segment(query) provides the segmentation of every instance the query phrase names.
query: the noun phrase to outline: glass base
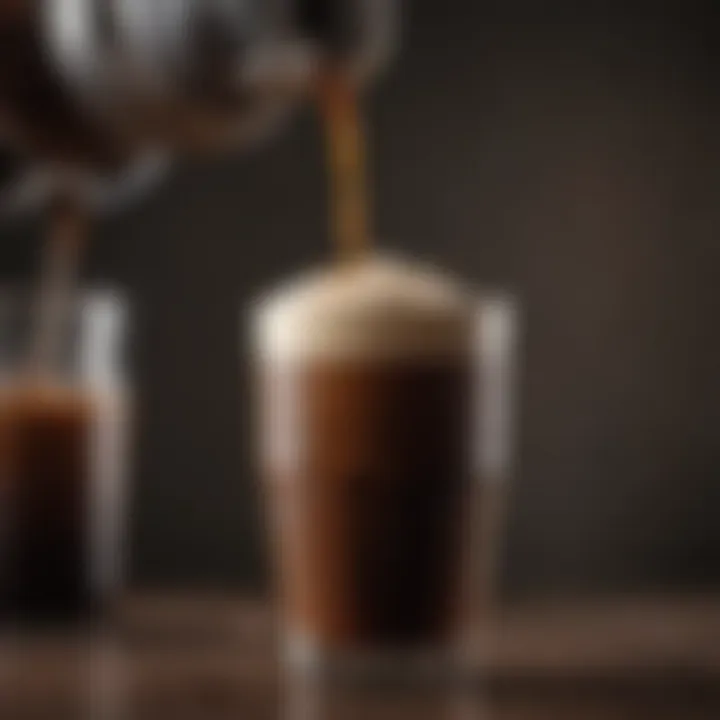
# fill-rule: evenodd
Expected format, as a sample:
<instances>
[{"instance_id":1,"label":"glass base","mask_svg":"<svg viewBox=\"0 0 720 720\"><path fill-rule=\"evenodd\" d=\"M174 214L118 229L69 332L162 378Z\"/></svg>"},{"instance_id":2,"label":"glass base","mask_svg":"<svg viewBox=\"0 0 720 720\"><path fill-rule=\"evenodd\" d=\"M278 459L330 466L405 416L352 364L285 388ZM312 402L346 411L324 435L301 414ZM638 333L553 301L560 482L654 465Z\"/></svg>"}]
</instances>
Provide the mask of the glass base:
<instances>
[{"instance_id":1,"label":"glass base","mask_svg":"<svg viewBox=\"0 0 720 720\"><path fill-rule=\"evenodd\" d=\"M363 687L373 686L404 687L410 686L447 688L456 685L461 685L472 676L472 663L467 652L457 643L427 646L395 647L330 647L303 633L293 633L288 635L284 645L283 660L285 670L293 676L312 681Z\"/></svg>"}]
</instances>

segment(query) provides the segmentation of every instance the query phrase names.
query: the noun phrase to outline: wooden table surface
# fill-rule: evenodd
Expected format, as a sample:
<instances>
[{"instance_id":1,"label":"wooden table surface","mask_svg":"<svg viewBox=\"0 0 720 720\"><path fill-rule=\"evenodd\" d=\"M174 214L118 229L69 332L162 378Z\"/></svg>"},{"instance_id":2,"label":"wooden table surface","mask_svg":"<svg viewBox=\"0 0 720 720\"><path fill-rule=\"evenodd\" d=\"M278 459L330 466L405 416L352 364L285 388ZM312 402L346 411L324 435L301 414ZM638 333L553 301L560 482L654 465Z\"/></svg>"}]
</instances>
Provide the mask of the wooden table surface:
<instances>
[{"instance_id":1,"label":"wooden table surface","mask_svg":"<svg viewBox=\"0 0 720 720\"><path fill-rule=\"evenodd\" d=\"M57 720L226 720L277 718L284 720L452 720L720 720L720 597L622 600L588 603L528 605L501 612L489 626L477 626L477 640L488 652L473 684L453 690L426 687L402 691L362 691L284 682L278 670L270 611L262 603L230 598L145 598L128 601L116 632L103 638L76 635L3 638L0 654L0 720L48 719Z\"/></svg>"}]
</instances>

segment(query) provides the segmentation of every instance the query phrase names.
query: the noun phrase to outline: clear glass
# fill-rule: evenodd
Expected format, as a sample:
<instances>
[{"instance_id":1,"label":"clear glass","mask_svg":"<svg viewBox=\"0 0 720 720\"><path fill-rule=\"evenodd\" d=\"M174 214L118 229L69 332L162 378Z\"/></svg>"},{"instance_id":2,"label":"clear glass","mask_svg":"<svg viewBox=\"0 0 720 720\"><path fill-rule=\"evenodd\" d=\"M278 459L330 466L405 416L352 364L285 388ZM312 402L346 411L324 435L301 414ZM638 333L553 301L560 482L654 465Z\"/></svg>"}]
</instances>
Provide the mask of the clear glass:
<instances>
[{"instance_id":1,"label":"clear glass","mask_svg":"<svg viewBox=\"0 0 720 720\"><path fill-rule=\"evenodd\" d=\"M293 674L336 680L433 682L457 679L474 666L487 643L478 622L492 605L503 531L504 497L512 469L518 322L518 304L509 294L483 294L478 304L474 344L469 356L436 366L408 360L397 366L357 366L340 360L340 365L265 367L260 359L261 453L269 519L269 534L278 570L280 635L286 668Z\"/></svg>"},{"instance_id":2,"label":"clear glass","mask_svg":"<svg viewBox=\"0 0 720 720\"><path fill-rule=\"evenodd\" d=\"M81 291L72 296L66 306L51 356L46 357L41 372L32 360L38 325L38 303L34 292L6 288L0 291L0 470L2 498L0 505L0 616L6 624L23 626L49 622L82 621L104 616L121 588L123 537L125 510L129 402L124 343L127 330L127 303L119 293L108 290Z\"/></svg>"}]
</instances>

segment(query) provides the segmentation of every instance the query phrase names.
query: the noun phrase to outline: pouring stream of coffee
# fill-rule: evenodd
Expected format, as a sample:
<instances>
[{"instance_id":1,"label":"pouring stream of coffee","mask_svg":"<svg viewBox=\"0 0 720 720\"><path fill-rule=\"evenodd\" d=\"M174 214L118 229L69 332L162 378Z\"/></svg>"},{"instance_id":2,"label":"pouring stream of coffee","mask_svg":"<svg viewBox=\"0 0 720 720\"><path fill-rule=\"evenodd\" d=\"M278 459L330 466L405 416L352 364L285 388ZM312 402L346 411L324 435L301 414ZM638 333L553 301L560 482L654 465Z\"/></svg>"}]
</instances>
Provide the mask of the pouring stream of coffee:
<instances>
[{"instance_id":1,"label":"pouring stream of coffee","mask_svg":"<svg viewBox=\"0 0 720 720\"><path fill-rule=\"evenodd\" d=\"M318 104L325 131L327 146L327 159L331 191L332 234L339 258L343 262L352 263L365 257L369 251L370 237L369 231L370 203L367 180L365 136L358 101L358 93L354 83L347 73L330 68L323 75L318 84Z\"/></svg>"},{"instance_id":2,"label":"pouring stream of coffee","mask_svg":"<svg viewBox=\"0 0 720 720\"><path fill-rule=\"evenodd\" d=\"M59 359L64 335L68 330L67 326L80 258L88 233L88 216L81 204L74 197L60 196L55 199L49 210L49 233L42 248L42 266L36 300L37 305L35 323L31 340L30 369L35 376L41 378L51 375Z\"/></svg>"}]
</instances>

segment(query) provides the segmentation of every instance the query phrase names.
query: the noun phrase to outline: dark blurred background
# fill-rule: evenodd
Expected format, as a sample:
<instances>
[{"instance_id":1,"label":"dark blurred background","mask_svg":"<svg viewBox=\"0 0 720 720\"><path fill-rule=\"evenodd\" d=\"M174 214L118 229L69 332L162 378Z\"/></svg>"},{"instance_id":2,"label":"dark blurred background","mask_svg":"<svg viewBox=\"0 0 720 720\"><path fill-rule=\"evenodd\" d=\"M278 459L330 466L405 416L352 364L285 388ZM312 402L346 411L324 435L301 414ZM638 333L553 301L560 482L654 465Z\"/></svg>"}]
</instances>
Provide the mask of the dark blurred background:
<instances>
[{"instance_id":1,"label":"dark blurred background","mask_svg":"<svg viewBox=\"0 0 720 720\"><path fill-rule=\"evenodd\" d=\"M720 34L713 3L412 0L407 5L403 53L369 100L379 233L383 245L434 260L484 285L514 288L525 306L519 472L512 490L504 586L512 594L687 588L720 585L720 341L717 314L720 309L720 202L720 67L716 47ZM257 292L328 255L322 142L311 111L306 108L275 141L253 152L183 169L147 200L116 217L103 219L91 250L86 275L125 286L135 307L134 380L139 398L139 430L132 526L133 575L136 582L262 588L267 577L260 505L252 459L241 312ZM1 226L0 263L3 279L28 278L36 267L41 223L34 218Z\"/></svg>"}]
</instances>

